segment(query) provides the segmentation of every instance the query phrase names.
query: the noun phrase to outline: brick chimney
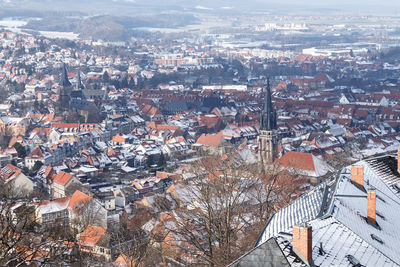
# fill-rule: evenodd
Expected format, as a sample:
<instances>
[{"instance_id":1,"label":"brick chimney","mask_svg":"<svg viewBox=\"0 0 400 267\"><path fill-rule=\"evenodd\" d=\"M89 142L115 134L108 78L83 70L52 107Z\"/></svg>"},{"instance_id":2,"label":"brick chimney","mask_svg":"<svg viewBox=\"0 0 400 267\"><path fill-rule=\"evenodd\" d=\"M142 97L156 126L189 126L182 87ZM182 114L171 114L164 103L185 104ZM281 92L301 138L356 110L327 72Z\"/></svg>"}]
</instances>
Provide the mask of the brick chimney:
<instances>
[{"instance_id":1,"label":"brick chimney","mask_svg":"<svg viewBox=\"0 0 400 267\"><path fill-rule=\"evenodd\" d=\"M397 152L397 157L398 155L397 160L397 169L399 173L400 171L400 148Z\"/></svg>"},{"instance_id":2,"label":"brick chimney","mask_svg":"<svg viewBox=\"0 0 400 267\"><path fill-rule=\"evenodd\" d=\"M308 264L312 262L312 227L305 223L304 224L298 225L293 227L293 239L292 243L294 252L304 261Z\"/></svg>"},{"instance_id":3,"label":"brick chimney","mask_svg":"<svg viewBox=\"0 0 400 267\"><path fill-rule=\"evenodd\" d=\"M369 189L367 195L367 218L371 223L376 224L376 190L374 189Z\"/></svg>"},{"instance_id":4,"label":"brick chimney","mask_svg":"<svg viewBox=\"0 0 400 267\"><path fill-rule=\"evenodd\" d=\"M363 187L364 185L364 167L362 166L352 166L351 169L351 180L359 185Z\"/></svg>"}]
</instances>

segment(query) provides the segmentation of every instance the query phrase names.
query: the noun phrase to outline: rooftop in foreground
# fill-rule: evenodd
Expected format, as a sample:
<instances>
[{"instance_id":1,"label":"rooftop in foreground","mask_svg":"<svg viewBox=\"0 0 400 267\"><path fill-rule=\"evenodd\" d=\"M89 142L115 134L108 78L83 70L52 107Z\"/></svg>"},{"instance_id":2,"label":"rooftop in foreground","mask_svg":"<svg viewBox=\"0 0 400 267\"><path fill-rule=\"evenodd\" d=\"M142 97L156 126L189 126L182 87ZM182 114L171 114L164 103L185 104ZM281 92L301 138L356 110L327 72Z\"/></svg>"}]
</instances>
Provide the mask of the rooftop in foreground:
<instances>
[{"instance_id":1,"label":"rooftop in foreground","mask_svg":"<svg viewBox=\"0 0 400 267\"><path fill-rule=\"evenodd\" d=\"M264 266L268 263L260 252L260 248L269 244L270 249L262 251L265 255L273 250L277 257L283 256L287 259L288 263L279 266L400 266L400 237L398 223L400 219L400 175L398 169L398 157L394 155L386 155L380 157L363 160L352 166L347 167L330 180L318 186L289 205L275 213L270 219L262 232L254 250L251 251L230 265L233 266ZM272 246L274 239L279 246Z\"/></svg>"}]
</instances>

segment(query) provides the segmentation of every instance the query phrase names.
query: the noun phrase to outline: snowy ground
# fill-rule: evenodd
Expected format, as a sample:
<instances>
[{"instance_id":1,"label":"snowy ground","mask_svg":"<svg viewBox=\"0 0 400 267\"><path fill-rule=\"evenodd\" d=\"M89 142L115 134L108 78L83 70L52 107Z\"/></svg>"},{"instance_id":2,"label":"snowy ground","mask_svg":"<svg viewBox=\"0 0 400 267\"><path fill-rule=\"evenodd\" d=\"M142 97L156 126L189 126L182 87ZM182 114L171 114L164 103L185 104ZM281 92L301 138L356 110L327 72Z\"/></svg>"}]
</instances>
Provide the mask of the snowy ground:
<instances>
[{"instance_id":1,"label":"snowy ground","mask_svg":"<svg viewBox=\"0 0 400 267\"><path fill-rule=\"evenodd\" d=\"M7 30L13 32L18 33L29 34L24 32L23 31L23 27L27 24L29 20L34 19L38 20L41 18L31 18L24 20L13 18L6 18L2 20L0 20L0 27L3 27ZM52 39L61 38L65 39L74 40L78 39L79 34L78 34L71 32L66 32L44 31L38 31L41 36Z\"/></svg>"},{"instance_id":2,"label":"snowy ground","mask_svg":"<svg viewBox=\"0 0 400 267\"><path fill-rule=\"evenodd\" d=\"M8 28L16 28L24 26L29 22L25 20L11 19L13 18L5 18L7 19L0 20L0 26L2 26Z\"/></svg>"},{"instance_id":3,"label":"snowy ground","mask_svg":"<svg viewBox=\"0 0 400 267\"><path fill-rule=\"evenodd\" d=\"M61 38L65 39L74 40L78 39L79 34L78 34L71 32L62 32L44 31L39 31L40 35L41 35L47 38L54 39Z\"/></svg>"}]
</instances>

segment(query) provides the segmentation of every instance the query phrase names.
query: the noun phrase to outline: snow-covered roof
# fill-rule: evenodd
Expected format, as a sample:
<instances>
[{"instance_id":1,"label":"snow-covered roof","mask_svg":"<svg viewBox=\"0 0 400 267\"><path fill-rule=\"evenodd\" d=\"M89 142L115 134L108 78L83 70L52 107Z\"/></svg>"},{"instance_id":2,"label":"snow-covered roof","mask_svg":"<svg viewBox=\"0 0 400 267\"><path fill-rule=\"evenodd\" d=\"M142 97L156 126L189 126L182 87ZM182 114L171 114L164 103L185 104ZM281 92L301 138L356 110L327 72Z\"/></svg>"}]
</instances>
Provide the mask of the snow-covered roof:
<instances>
[{"instance_id":1,"label":"snow-covered roof","mask_svg":"<svg viewBox=\"0 0 400 267\"><path fill-rule=\"evenodd\" d=\"M53 201L47 201L40 204L37 208L40 214L45 214L57 212L61 211L66 210L69 204L70 200L70 198L60 198L62 199L57 199Z\"/></svg>"},{"instance_id":2,"label":"snow-covered roof","mask_svg":"<svg viewBox=\"0 0 400 267\"><path fill-rule=\"evenodd\" d=\"M288 259L293 266L304 266L304 263L295 260L292 254L285 252L291 245L291 235L293 226L306 222L312 227L313 243L313 250L312 257L316 266L353 266L348 257L350 255L363 266L400 266L400 233L398 225L400 218L400 174L397 170L397 157L390 155L359 161L356 166L362 166L364 171L364 186L360 186L351 180L350 173L351 166L344 168L340 174L330 182L322 184L273 215L261 235L257 246L262 244L272 237L276 238ZM376 195L376 224L370 222L367 218L367 193L369 189L375 189Z\"/></svg>"},{"instance_id":3,"label":"snow-covered roof","mask_svg":"<svg viewBox=\"0 0 400 267\"><path fill-rule=\"evenodd\" d=\"M293 226L316 218L320 211L323 203L324 197L325 188L327 188L327 194L330 188L326 187L326 182L313 189L313 190L297 199L297 200L288 205L272 215L262 233L257 243L259 245L265 242L270 238L276 235L281 232L288 232Z\"/></svg>"},{"instance_id":4,"label":"snow-covered roof","mask_svg":"<svg viewBox=\"0 0 400 267\"><path fill-rule=\"evenodd\" d=\"M329 217L329 218L322 220L317 219L308 223L313 229L313 249L312 256L315 266L325 267L332 266L357 266L350 263L347 255L351 255L355 260L360 262L361 266L399 266L386 256L333 217ZM286 236L278 236L277 241L291 266L295 267L307 265L300 261L294 255L292 251L289 238ZM320 253L321 242L323 252Z\"/></svg>"}]
</instances>

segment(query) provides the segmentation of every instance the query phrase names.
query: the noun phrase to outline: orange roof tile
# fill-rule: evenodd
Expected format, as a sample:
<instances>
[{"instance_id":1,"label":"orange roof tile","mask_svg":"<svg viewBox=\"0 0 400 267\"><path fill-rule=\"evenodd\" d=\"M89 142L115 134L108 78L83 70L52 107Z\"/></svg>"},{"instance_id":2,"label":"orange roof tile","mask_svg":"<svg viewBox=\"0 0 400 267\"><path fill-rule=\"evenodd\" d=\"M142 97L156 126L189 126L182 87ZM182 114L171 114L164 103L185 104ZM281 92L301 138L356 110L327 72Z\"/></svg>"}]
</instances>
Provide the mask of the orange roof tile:
<instances>
[{"instance_id":1,"label":"orange roof tile","mask_svg":"<svg viewBox=\"0 0 400 267\"><path fill-rule=\"evenodd\" d=\"M73 175L69 173L62 171L60 171L56 176L55 174L54 181L54 182L62 185L66 185L71 179Z\"/></svg>"},{"instance_id":2,"label":"orange roof tile","mask_svg":"<svg viewBox=\"0 0 400 267\"><path fill-rule=\"evenodd\" d=\"M133 259L128 256L124 255L126 254L121 254L114 262L115 265L119 267L128 267L135 266L136 264L136 259Z\"/></svg>"},{"instance_id":3,"label":"orange roof tile","mask_svg":"<svg viewBox=\"0 0 400 267\"><path fill-rule=\"evenodd\" d=\"M42 158L44 157L41 149L39 148L41 147L38 147L32 151L27 157L30 158Z\"/></svg>"},{"instance_id":4,"label":"orange roof tile","mask_svg":"<svg viewBox=\"0 0 400 267\"><path fill-rule=\"evenodd\" d=\"M68 206L68 210L69 210L75 213L80 214L83 210L88 204L91 201L92 197L87 195L84 193L78 190L76 190L74 194L71 196L71 200Z\"/></svg>"},{"instance_id":5,"label":"orange roof tile","mask_svg":"<svg viewBox=\"0 0 400 267\"><path fill-rule=\"evenodd\" d=\"M305 170L314 171L315 169L313 157L311 153L307 153L291 151L284 155L279 159L278 160L282 167L289 167L291 168Z\"/></svg>"},{"instance_id":6,"label":"orange roof tile","mask_svg":"<svg viewBox=\"0 0 400 267\"><path fill-rule=\"evenodd\" d=\"M17 167L11 164L7 164L5 167L0 170L0 177L4 179L6 182L6 180L14 178L18 176L21 172L21 170Z\"/></svg>"},{"instance_id":7,"label":"orange roof tile","mask_svg":"<svg viewBox=\"0 0 400 267\"><path fill-rule=\"evenodd\" d=\"M196 143L197 144L199 144L209 146L216 146L220 145L223 140L222 130L217 134L202 134L198 139Z\"/></svg>"},{"instance_id":8,"label":"orange roof tile","mask_svg":"<svg viewBox=\"0 0 400 267\"><path fill-rule=\"evenodd\" d=\"M86 246L92 247L95 246L102 236L106 233L106 229L100 227L89 225L87 227L81 235L79 241L80 244Z\"/></svg>"},{"instance_id":9,"label":"orange roof tile","mask_svg":"<svg viewBox=\"0 0 400 267\"><path fill-rule=\"evenodd\" d=\"M121 143L125 143L125 138L121 136L118 134L116 135L112 138L113 143L114 142Z\"/></svg>"}]
</instances>

